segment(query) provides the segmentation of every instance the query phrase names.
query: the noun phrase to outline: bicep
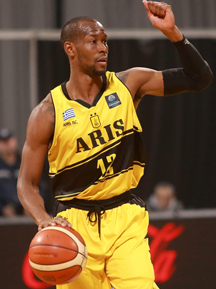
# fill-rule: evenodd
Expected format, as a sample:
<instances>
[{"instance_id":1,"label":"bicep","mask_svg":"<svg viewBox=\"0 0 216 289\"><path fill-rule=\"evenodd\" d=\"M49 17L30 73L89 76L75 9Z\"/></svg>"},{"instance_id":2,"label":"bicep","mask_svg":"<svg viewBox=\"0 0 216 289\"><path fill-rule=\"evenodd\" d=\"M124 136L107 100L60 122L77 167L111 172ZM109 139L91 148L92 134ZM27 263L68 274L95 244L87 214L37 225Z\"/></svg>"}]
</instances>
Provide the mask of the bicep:
<instances>
[{"instance_id":1,"label":"bicep","mask_svg":"<svg viewBox=\"0 0 216 289\"><path fill-rule=\"evenodd\" d=\"M41 174L43 169L44 163L45 158L47 154L50 141L51 136L52 137L54 130L53 116L49 113L47 113L47 104L45 104L45 110L43 105L39 105L32 113L29 119L27 127L26 140L23 148L22 155L22 159L20 172L19 179L24 182L28 182L30 184L37 186L40 180Z\"/></svg>"},{"instance_id":2,"label":"bicep","mask_svg":"<svg viewBox=\"0 0 216 289\"><path fill-rule=\"evenodd\" d=\"M161 71L149 70L148 71L142 72L143 76L141 80L141 85L137 92L137 94L141 96L141 97L147 94L149 95L162 96L164 95L164 85L163 76ZM143 75L146 74L146 76Z\"/></svg>"},{"instance_id":3,"label":"bicep","mask_svg":"<svg viewBox=\"0 0 216 289\"><path fill-rule=\"evenodd\" d=\"M137 98L141 98L146 94L161 96L162 96L164 92L164 88L163 77L162 72L146 68L136 67L123 72L117 74L118 77L123 81L130 91L134 99ZM124 76L126 75L127 77Z\"/></svg>"}]
</instances>

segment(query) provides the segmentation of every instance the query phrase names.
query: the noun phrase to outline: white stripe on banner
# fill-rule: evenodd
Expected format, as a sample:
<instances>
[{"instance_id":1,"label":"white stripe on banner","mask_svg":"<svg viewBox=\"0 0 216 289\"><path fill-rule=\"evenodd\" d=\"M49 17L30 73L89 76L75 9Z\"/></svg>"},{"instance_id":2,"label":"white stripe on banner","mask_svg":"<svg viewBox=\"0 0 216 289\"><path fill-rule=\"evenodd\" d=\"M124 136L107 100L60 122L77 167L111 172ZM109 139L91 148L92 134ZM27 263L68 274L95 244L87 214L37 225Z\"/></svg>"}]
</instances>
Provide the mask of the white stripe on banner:
<instances>
[{"instance_id":1,"label":"white stripe on banner","mask_svg":"<svg viewBox=\"0 0 216 289\"><path fill-rule=\"evenodd\" d=\"M71 108L62 113L64 121L70 118L75 117L75 114L73 108Z\"/></svg>"}]
</instances>

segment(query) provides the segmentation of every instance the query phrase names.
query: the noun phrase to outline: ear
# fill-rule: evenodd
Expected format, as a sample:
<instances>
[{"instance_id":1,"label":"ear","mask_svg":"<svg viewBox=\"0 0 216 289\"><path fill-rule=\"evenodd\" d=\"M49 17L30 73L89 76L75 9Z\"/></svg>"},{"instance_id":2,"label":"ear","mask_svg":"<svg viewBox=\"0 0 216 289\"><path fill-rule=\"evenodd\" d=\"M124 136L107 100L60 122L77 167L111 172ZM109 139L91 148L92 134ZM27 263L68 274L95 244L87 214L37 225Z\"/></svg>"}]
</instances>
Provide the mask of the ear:
<instances>
[{"instance_id":1,"label":"ear","mask_svg":"<svg viewBox=\"0 0 216 289\"><path fill-rule=\"evenodd\" d=\"M65 42L64 45L64 49L67 55L72 57L75 56L75 51L76 49L74 43L70 42Z\"/></svg>"}]
</instances>

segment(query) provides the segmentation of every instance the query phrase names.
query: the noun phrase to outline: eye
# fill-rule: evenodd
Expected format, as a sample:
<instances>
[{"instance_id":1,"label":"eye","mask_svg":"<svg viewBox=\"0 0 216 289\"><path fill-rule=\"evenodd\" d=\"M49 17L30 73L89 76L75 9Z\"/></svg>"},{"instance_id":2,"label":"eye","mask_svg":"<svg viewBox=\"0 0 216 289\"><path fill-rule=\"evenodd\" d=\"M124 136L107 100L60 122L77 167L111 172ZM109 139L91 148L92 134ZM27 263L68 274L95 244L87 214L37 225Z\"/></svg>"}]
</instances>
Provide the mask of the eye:
<instances>
[{"instance_id":1,"label":"eye","mask_svg":"<svg viewBox=\"0 0 216 289\"><path fill-rule=\"evenodd\" d=\"M93 40L92 38L91 43L96 44L96 40L94 38Z\"/></svg>"}]
</instances>

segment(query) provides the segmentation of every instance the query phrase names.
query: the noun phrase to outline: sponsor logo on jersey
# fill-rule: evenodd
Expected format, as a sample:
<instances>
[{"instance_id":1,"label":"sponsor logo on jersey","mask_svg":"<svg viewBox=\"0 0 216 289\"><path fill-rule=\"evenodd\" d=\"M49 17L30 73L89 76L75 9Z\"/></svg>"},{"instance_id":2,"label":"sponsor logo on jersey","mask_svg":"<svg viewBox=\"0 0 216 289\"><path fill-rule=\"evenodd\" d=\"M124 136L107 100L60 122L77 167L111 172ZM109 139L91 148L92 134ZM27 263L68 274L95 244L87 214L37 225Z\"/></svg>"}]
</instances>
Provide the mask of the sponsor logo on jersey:
<instances>
[{"instance_id":1,"label":"sponsor logo on jersey","mask_svg":"<svg viewBox=\"0 0 216 289\"><path fill-rule=\"evenodd\" d=\"M72 125L78 124L78 121L76 120L72 120L71 124L72 122Z\"/></svg>"},{"instance_id":2,"label":"sponsor logo on jersey","mask_svg":"<svg viewBox=\"0 0 216 289\"><path fill-rule=\"evenodd\" d=\"M94 127L92 128L98 128L102 125L101 124L99 117L95 112L93 116L91 113L90 117L91 116L90 118L92 126Z\"/></svg>"},{"instance_id":3,"label":"sponsor logo on jersey","mask_svg":"<svg viewBox=\"0 0 216 289\"><path fill-rule=\"evenodd\" d=\"M62 113L63 117L64 122L65 121L76 116L75 115L73 108L69 108L71 109L68 109L64 112Z\"/></svg>"},{"instance_id":4,"label":"sponsor logo on jersey","mask_svg":"<svg viewBox=\"0 0 216 289\"><path fill-rule=\"evenodd\" d=\"M76 120L71 120L73 121L69 121L64 123L63 124L64 127L73 125L78 124L78 121Z\"/></svg>"},{"instance_id":5,"label":"sponsor logo on jersey","mask_svg":"<svg viewBox=\"0 0 216 289\"><path fill-rule=\"evenodd\" d=\"M106 101L110 109L117 106L121 104L121 102L117 94L118 93L115 93L105 96Z\"/></svg>"},{"instance_id":6,"label":"sponsor logo on jersey","mask_svg":"<svg viewBox=\"0 0 216 289\"><path fill-rule=\"evenodd\" d=\"M62 125L64 126L70 126L72 124L69 122L67 122Z\"/></svg>"}]
</instances>

